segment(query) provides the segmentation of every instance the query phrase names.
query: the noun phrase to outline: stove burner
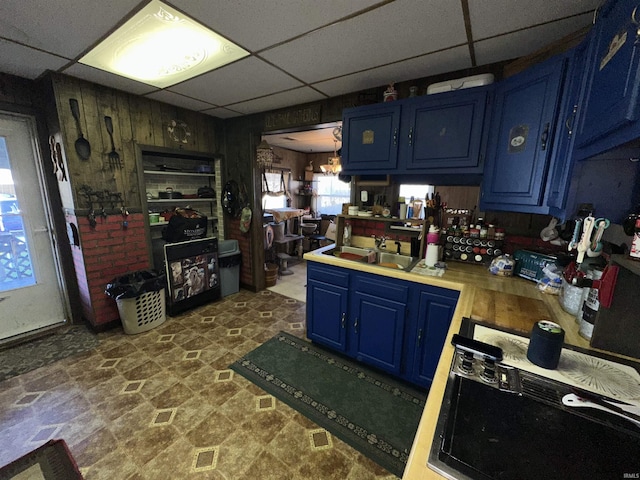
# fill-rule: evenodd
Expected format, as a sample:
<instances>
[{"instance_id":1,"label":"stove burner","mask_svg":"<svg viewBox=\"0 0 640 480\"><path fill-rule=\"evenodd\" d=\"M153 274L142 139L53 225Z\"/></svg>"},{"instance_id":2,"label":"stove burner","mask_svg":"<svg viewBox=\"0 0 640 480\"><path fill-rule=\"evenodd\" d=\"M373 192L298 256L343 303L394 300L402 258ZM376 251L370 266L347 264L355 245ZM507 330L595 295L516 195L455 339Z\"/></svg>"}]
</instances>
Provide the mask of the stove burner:
<instances>
[{"instance_id":1,"label":"stove burner","mask_svg":"<svg viewBox=\"0 0 640 480\"><path fill-rule=\"evenodd\" d=\"M496 383L498 379L497 379L495 362L491 359L485 358L482 365L483 368L480 377L483 380L489 383Z\"/></svg>"},{"instance_id":2,"label":"stove burner","mask_svg":"<svg viewBox=\"0 0 640 480\"><path fill-rule=\"evenodd\" d=\"M474 356L472 352L465 351L461 357L461 361L458 366L458 369L463 373L469 375L473 374L473 368L475 360Z\"/></svg>"}]
</instances>

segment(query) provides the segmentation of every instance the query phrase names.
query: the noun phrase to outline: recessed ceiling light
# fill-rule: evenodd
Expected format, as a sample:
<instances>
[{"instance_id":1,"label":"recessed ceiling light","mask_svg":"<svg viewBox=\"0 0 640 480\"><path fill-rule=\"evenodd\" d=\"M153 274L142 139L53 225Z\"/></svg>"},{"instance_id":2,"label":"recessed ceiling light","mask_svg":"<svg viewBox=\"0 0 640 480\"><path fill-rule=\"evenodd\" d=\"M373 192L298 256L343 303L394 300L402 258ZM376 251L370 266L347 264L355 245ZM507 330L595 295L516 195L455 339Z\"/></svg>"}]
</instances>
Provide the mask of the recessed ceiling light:
<instances>
[{"instance_id":1,"label":"recessed ceiling light","mask_svg":"<svg viewBox=\"0 0 640 480\"><path fill-rule=\"evenodd\" d=\"M160 88L165 88L222 66L249 55L248 52L178 11L157 0L153 0L123 25L78 61L81 63Z\"/></svg>"}]
</instances>

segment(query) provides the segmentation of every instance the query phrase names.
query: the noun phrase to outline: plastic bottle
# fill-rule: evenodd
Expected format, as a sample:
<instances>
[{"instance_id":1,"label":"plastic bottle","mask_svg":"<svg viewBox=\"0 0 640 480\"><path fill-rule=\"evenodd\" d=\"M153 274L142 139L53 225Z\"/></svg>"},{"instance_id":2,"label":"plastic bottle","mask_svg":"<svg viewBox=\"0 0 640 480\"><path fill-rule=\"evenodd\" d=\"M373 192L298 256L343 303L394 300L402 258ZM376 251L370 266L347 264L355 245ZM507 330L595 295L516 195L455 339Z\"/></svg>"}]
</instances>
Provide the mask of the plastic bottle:
<instances>
[{"instance_id":1,"label":"plastic bottle","mask_svg":"<svg viewBox=\"0 0 640 480\"><path fill-rule=\"evenodd\" d=\"M343 245L346 246L350 246L351 244L352 232L352 227L350 223L346 223L344 227L343 236Z\"/></svg>"}]
</instances>

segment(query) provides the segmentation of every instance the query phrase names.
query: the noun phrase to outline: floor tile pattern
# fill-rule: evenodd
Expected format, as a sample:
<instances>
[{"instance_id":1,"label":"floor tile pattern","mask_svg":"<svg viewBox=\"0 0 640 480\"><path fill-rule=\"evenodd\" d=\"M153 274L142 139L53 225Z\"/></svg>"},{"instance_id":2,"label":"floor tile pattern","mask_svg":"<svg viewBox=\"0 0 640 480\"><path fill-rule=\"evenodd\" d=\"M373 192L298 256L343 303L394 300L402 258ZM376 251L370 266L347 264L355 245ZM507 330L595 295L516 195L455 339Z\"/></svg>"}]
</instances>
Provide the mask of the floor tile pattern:
<instances>
[{"instance_id":1,"label":"floor tile pattern","mask_svg":"<svg viewBox=\"0 0 640 480\"><path fill-rule=\"evenodd\" d=\"M257 293L242 291L172 318L154 329L137 335L127 335L119 328L99 335L99 345L91 350L0 382L0 466L8 463L52 438L65 439L86 480L243 479L367 480L397 478L331 434L229 369L229 365L282 330L304 338L305 304L268 290Z\"/></svg>"}]
</instances>

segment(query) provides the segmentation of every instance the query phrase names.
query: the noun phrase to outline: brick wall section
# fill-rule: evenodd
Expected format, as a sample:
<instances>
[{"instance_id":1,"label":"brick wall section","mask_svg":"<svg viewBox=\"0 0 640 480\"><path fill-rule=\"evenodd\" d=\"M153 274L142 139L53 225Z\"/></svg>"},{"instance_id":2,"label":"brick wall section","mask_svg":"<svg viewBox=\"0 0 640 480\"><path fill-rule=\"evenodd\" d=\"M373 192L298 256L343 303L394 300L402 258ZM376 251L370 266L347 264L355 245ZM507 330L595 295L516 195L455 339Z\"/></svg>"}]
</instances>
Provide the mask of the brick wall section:
<instances>
[{"instance_id":1,"label":"brick wall section","mask_svg":"<svg viewBox=\"0 0 640 480\"><path fill-rule=\"evenodd\" d=\"M242 262L240 270L240 284L249 285L254 285L251 259L250 255L251 249L251 240L249 232L245 233L240 231L240 219L228 219L226 234L225 239L234 239L238 241L238 245L242 256Z\"/></svg>"},{"instance_id":2,"label":"brick wall section","mask_svg":"<svg viewBox=\"0 0 640 480\"><path fill-rule=\"evenodd\" d=\"M123 217L119 215L109 215L106 219L99 217L94 228L90 226L88 218L67 215L67 222L77 225L81 246L72 246L72 251L81 299L83 316L95 327L120 319L116 302L104 293L107 284L114 278L126 273L150 268L144 231L144 219L141 213L129 215L127 229L122 226Z\"/></svg>"}]
</instances>

